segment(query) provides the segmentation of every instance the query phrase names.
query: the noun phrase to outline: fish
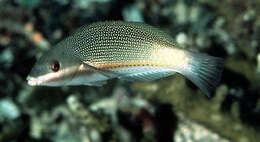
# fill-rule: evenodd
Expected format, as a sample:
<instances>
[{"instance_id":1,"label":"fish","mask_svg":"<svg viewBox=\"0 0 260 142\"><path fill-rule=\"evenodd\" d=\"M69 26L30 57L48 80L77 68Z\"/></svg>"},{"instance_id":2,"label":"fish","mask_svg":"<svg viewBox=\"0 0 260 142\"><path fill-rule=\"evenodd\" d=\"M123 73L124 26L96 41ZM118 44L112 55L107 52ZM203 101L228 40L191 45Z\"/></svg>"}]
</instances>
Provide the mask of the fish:
<instances>
[{"instance_id":1,"label":"fish","mask_svg":"<svg viewBox=\"0 0 260 142\"><path fill-rule=\"evenodd\" d=\"M143 23L135 22L113 21L107 21L103 22L98 22L83 26L78 29L63 40L59 42L52 48L46 52L38 59L27 77L27 83L32 86L72 86L77 85L98 86L102 86L106 84L108 80L117 79L135 82L148 82L171 76L177 73L182 75L193 83L209 97L212 92L220 81L223 68L223 59L218 57L211 56L206 54L192 51L177 46L173 37L156 27Z\"/></svg>"}]
</instances>

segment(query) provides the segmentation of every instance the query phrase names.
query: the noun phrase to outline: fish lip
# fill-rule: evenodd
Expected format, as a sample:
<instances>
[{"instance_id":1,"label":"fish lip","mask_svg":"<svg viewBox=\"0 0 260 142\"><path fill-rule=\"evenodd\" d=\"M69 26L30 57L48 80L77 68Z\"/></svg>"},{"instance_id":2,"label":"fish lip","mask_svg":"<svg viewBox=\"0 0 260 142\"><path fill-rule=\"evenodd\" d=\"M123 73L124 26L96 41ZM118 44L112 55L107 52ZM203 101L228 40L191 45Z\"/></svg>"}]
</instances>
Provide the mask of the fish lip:
<instances>
[{"instance_id":1,"label":"fish lip","mask_svg":"<svg viewBox=\"0 0 260 142\"><path fill-rule=\"evenodd\" d=\"M28 84L31 86L35 86L40 84L39 83L37 79L33 77L29 76L26 78Z\"/></svg>"}]
</instances>

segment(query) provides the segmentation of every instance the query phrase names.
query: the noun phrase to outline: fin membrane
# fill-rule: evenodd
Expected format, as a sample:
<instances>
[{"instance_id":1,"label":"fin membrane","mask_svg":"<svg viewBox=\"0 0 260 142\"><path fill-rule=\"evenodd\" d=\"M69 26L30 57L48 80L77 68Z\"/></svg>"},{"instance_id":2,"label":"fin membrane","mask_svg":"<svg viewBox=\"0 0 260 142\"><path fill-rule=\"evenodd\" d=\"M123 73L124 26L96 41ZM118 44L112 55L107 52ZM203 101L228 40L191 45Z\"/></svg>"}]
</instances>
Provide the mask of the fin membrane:
<instances>
[{"instance_id":1,"label":"fin membrane","mask_svg":"<svg viewBox=\"0 0 260 142\"><path fill-rule=\"evenodd\" d=\"M108 82L106 81L95 81L97 82L93 82L85 84L86 85L91 86L95 86L99 87L104 85Z\"/></svg>"},{"instance_id":2,"label":"fin membrane","mask_svg":"<svg viewBox=\"0 0 260 142\"><path fill-rule=\"evenodd\" d=\"M181 74L188 78L191 81L197 86L208 96L210 96L211 92L213 91L220 81L222 72L223 70L223 59L221 58L210 56L206 54L197 53L193 52L189 52L190 56L191 54L191 59L188 66L188 69L185 69L179 72Z\"/></svg>"},{"instance_id":3,"label":"fin membrane","mask_svg":"<svg viewBox=\"0 0 260 142\"><path fill-rule=\"evenodd\" d=\"M133 81L143 82L147 82L155 80L166 77L170 76L176 73L174 71L170 69L156 68L149 68L148 70L148 68L141 71L138 68L139 72L127 74L119 77L118 78L122 80Z\"/></svg>"},{"instance_id":4,"label":"fin membrane","mask_svg":"<svg viewBox=\"0 0 260 142\"><path fill-rule=\"evenodd\" d=\"M83 63L84 67L99 73L105 76L107 76L105 77L112 79L110 78L115 78L117 75L118 77L118 75L108 70L102 70L95 68L97 67L92 66L87 63L83 62L85 63Z\"/></svg>"}]
</instances>

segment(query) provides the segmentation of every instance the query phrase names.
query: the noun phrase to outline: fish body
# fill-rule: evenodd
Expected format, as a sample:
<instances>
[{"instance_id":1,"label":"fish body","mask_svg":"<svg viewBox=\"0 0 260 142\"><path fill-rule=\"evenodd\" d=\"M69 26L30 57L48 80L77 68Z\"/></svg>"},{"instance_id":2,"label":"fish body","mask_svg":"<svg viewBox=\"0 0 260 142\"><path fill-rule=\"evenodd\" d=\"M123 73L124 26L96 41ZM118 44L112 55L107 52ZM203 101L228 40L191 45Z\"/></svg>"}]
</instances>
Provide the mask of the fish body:
<instances>
[{"instance_id":1,"label":"fish body","mask_svg":"<svg viewBox=\"0 0 260 142\"><path fill-rule=\"evenodd\" d=\"M110 21L112 22L100 22L81 27L70 36L61 41L53 48L42 55L33 68L27 79L29 85L42 85L51 86L74 85L80 85L101 86L105 84L107 80L115 78L131 81L151 81L169 76L179 72L199 87L202 91L208 95L215 87L219 82L223 66L223 61L222 59L204 54L192 52L178 47L175 44L172 37L160 30L147 24L132 22Z\"/></svg>"}]
</instances>

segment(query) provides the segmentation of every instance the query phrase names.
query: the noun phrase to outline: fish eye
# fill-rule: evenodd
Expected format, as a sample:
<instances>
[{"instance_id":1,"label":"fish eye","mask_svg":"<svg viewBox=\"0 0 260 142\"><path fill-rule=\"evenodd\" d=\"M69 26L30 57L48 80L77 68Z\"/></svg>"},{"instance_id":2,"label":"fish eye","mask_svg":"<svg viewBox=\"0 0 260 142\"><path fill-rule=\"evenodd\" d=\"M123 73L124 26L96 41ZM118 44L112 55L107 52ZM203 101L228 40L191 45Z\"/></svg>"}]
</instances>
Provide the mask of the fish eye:
<instances>
[{"instance_id":1,"label":"fish eye","mask_svg":"<svg viewBox=\"0 0 260 142\"><path fill-rule=\"evenodd\" d=\"M59 71L60 67L60 65L58 61L54 61L51 65L51 68L53 72L55 72Z\"/></svg>"}]
</instances>

